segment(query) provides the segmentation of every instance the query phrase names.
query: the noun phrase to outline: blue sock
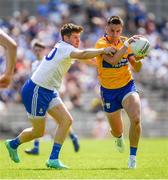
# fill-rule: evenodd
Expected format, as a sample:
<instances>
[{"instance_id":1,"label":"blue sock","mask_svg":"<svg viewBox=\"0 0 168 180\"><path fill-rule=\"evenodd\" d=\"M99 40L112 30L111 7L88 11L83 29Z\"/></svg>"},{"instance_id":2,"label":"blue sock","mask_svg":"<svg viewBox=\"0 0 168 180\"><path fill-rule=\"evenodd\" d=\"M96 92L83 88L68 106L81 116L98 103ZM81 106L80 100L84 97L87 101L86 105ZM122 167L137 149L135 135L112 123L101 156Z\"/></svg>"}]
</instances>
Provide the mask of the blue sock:
<instances>
[{"instance_id":1,"label":"blue sock","mask_svg":"<svg viewBox=\"0 0 168 180\"><path fill-rule=\"evenodd\" d=\"M73 133L69 133L69 136L71 139L72 140L76 139L76 135Z\"/></svg>"},{"instance_id":2,"label":"blue sock","mask_svg":"<svg viewBox=\"0 0 168 180\"><path fill-rule=\"evenodd\" d=\"M34 148L39 149L39 140L35 139L37 140L34 140Z\"/></svg>"},{"instance_id":3,"label":"blue sock","mask_svg":"<svg viewBox=\"0 0 168 180\"><path fill-rule=\"evenodd\" d=\"M136 156L137 148L138 147L130 147L130 155L132 155Z\"/></svg>"},{"instance_id":4,"label":"blue sock","mask_svg":"<svg viewBox=\"0 0 168 180\"><path fill-rule=\"evenodd\" d=\"M17 147L21 144L19 138L20 137L16 137L16 138L10 141L9 143L10 145L13 149L17 149Z\"/></svg>"},{"instance_id":5,"label":"blue sock","mask_svg":"<svg viewBox=\"0 0 168 180\"><path fill-rule=\"evenodd\" d=\"M49 159L51 160L56 159L58 159L59 153L62 146L62 144L60 144L54 143L52 151Z\"/></svg>"}]
</instances>

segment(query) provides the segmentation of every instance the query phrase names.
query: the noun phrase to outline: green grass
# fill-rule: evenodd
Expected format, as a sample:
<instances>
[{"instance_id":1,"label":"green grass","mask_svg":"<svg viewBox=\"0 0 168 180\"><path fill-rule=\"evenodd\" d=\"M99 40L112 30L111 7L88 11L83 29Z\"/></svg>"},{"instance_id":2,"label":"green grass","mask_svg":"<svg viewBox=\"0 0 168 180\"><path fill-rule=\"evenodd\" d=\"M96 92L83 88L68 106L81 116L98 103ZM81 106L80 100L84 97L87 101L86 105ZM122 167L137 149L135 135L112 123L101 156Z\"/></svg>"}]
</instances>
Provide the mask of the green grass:
<instances>
[{"instance_id":1,"label":"green grass","mask_svg":"<svg viewBox=\"0 0 168 180\"><path fill-rule=\"evenodd\" d=\"M168 139L141 139L137 158L138 166L136 170L131 170L127 169L127 163L129 151L128 144L127 140L127 148L125 153L121 154L116 151L114 147L114 143L112 139L102 140L93 140L95 139L87 140L80 140L81 148L79 153L74 153L72 145L70 140L66 140L61 153L60 158L66 165L70 166L70 170L58 170L50 169L46 168L45 163L49 155L51 150L52 144L51 142L42 142L41 147L40 156L33 156L27 155L22 151L26 148L31 146L31 143L23 144L19 149L19 153L21 161L19 164L16 164L11 161L8 156L7 150L5 149L4 142L0 141L0 179L6 178L11 179L51 179L76 179L74 178L81 179L104 179L108 178L113 179L159 179L164 179L168 178Z\"/></svg>"}]
</instances>

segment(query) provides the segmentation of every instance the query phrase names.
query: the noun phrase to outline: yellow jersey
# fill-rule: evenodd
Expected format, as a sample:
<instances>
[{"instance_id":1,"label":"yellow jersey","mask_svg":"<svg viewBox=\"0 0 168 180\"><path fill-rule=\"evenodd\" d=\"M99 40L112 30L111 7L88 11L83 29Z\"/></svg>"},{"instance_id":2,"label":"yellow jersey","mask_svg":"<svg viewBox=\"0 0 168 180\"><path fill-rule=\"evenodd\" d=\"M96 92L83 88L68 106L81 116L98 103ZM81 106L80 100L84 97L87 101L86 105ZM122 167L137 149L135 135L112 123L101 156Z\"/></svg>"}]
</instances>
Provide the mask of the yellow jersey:
<instances>
[{"instance_id":1,"label":"yellow jersey","mask_svg":"<svg viewBox=\"0 0 168 180\"><path fill-rule=\"evenodd\" d=\"M126 85L129 81L133 79L132 74L130 68L128 64L128 57L133 54L132 53L130 48L129 47L127 51L117 65L113 65L109 63L104 60L103 59L102 55L96 56L97 62L98 78L101 86L108 89L115 89L120 88ZM129 38L121 36L119 41L117 45L111 44L106 37L106 35L98 40L95 47L98 49L101 48L113 47L118 50L123 46L125 40L126 40Z\"/></svg>"}]
</instances>

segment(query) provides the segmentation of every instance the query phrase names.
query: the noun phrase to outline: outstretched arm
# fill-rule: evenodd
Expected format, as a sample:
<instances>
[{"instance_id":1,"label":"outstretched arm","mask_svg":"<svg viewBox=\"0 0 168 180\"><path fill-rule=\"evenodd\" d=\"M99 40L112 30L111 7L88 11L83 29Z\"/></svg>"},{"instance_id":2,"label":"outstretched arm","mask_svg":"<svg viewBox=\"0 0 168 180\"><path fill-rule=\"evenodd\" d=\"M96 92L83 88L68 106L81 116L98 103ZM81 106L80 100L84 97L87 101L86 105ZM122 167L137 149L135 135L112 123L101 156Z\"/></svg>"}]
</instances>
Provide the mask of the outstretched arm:
<instances>
[{"instance_id":1,"label":"outstretched arm","mask_svg":"<svg viewBox=\"0 0 168 180\"><path fill-rule=\"evenodd\" d=\"M5 33L1 30L0 31L0 45L4 47L5 48L6 58L6 68L4 74L3 73L0 77L0 88L6 88L10 83L13 73L16 61L16 54L17 46L15 41Z\"/></svg>"},{"instance_id":2,"label":"outstretched arm","mask_svg":"<svg viewBox=\"0 0 168 180\"><path fill-rule=\"evenodd\" d=\"M93 49L80 50L78 49L72 52L71 51L70 57L76 59L74 58L79 59L88 59L93 58L101 54L109 54L113 52L115 50L111 47L109 48Z\"/></svg>"},{"instance_id":3,"label":"outstretched arm","mask_svg":"<svg viewBox=\"0 0 168 180\"><path fill-rule=\"evenodd\" d=\"M88 65L93 67L97 67L97 63L95 58L90 59L86 60L87 59L83 60L82 59L80 60L79 61L84 63Z\"/></svg>"}]
</instances>

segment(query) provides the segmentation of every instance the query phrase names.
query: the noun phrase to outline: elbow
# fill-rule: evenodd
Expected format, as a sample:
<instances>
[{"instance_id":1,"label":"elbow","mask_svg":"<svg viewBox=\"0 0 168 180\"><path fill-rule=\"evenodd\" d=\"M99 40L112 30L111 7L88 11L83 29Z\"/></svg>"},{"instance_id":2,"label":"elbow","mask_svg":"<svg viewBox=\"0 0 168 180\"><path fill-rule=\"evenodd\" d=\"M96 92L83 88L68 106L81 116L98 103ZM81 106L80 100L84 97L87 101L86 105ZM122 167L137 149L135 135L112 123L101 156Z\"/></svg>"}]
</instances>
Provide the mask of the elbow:
<instances>
[{"instance_id":1,"label":"elbow","mask_svg":"<svg viewBox=\"0 0 168 180\"><path fill-rule=\"evenodd\" d=\"M115 66L116 64L117 66L118 62L112 61L111 60L111 65Z\"/></svg>"},{"instance_id":2,"label":"elbow","mask_svg":"<svg viewBox=\"0 0 168 180\"><path fill-rule=\"evenodd\" d=\"M86 59L86 57L85 53L81 53L81 55L77 57L79 58L77 59Z\"/></svg>"},{"instance_id":3,"label":"elbow","mask_svg":"<svg viewBox=\"0 0 168 180\"><path fill-rule=\"evenodd\" d=\"M138 68L136 72L140 72L141 70L141 68Z\"/></svg>"},{"instance_id":4,"label":"elbow","mask_svg":"<svg viewBox=\"0 0 168 180\"><path fill-rule=\"evenodd\" d=\"M92 56L87 53L88 52L83 51L80 55L80 57L78 58L83 59L88 59Z\"/></svg>"},{"instance_id":5,"label":"elbow","mask_svg":"<svg viewBox=\"0 0 168 180\"><path fill-rule=\"evenodd\" d=\"M135 68L134 71L135 72L137 73L140 72L141 68Z\"/></svg>"},{"instance_id":6,"label":"elbow","mask_svg":"<svg viewBox=\"0 0 168 180\"><path fill-rule=\"evenodd\" d=\"M114 66L118 64L119 63L114 62L110 63Z\"/></svg>"},{"instance_id":7,"label":"elbow","mask_svg":"<svg viewBox=\"0 0 168 180\"><path fill-rule=\"evenodd\" d=\"M16 54L17 50L17 44L14 42L13 42L9 44L8 45L6 48L9 52L9 53Z\"/></svg>"},{"instance_id":8,"label":"elbow","mask_svg":"<svg viewBox=\"0 0 168 180\"><path fill-rule=\"evenodd\" d=\"M109 63L113 66L117 65L119 62L117 59L111 58L109 59L104 59L105 61Z\"/></svg>"},{"instance_id":9,"label":"elbow","mask_svg":"<svg viewBox=\"0 0 168 180\"><path fill-rule=\"evenodd\" d=\"M17 53L17 44L16 43L12 43L9 50L11 54L12 53L15 57Z\"/></svg>"},{"instance_id":10,"label":"elbow","mask_svg":"<svg viewBox=\"0 0 168 180\"><path fill-rule=\"evenodd\" d=\"M15 50L17 50L17 44L14 40L14 42L12 42L11 47L12 48Z\"/></svg>"},{"instance_id":11,"label":"elbow","mask_svg":"<svg viewBox=\"0 0 168 180\"><path fill-rule=\"evenodd\" d=\"M89 57L87 52L82 52L78 58L81 59L86 59L91 58Z\"/></svg>"},{"instance_id":12,"label":"elbow","mask_svg":"<svg viewBox=\"0 0 168 180\"><path fill-rule=\"evenodd\" d=\"M17 44L16 43L12 43L9 48L8 51L10 57L14 57L12 58L13 62L16 62L17 54Z\"/></svg>"}]
</instances>

